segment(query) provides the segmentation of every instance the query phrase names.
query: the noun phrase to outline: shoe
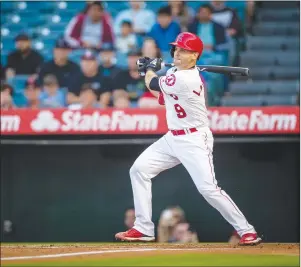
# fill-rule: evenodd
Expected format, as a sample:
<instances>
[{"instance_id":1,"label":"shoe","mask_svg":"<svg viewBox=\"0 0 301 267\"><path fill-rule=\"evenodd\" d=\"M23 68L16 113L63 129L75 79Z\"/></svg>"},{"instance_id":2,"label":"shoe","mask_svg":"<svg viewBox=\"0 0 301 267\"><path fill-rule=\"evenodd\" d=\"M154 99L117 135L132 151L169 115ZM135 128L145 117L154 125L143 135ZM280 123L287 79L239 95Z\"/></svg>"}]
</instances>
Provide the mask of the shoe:
<instances>
[{"instance_id":1,"label":"shoe","mask_svg":"<svg viewBox=\"0 0 301 267\"><path fill-rule=\"evenodd\" d=\"M131 229L125 232L120 232L115 235L115 238L120 240L123 241L139 241L150 242L155 240L155 237L151 236L149 236L145 235L133 228L131 228Z\"/></svg>"},{"instance_id":2,"label":"shoe","mask_svg":"<svg viewBox=\"0 0 301 267\"><path fill-rule=\"evenodd\" d=\"M257 233L247 233L242 236L240 240L239 245L244 246L254 246L260 244L262 241L262 239L258 237Z\"/></svg>"}]
</instances>

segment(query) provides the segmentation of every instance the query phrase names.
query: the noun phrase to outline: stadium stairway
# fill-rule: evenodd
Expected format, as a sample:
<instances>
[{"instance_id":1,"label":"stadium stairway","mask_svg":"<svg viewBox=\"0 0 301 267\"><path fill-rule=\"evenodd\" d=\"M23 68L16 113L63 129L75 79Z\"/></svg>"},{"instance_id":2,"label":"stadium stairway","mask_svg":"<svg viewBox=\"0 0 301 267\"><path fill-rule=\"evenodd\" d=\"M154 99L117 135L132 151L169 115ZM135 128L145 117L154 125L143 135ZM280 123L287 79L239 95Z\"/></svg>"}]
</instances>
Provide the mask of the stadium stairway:
<instances>
[{"instance_id":1,"label":"stadium stairway","mask_svg":"<svg viewBox=\"0 0 301 267\"><path fill-rule=\"evenodd\" d=\"M229 95L224 96L221 101L221 105L227 106L238 105L244 106L247 104L251 106L280 105L296 105L300 90L299 86L300 66L300 54L299 49L300 45L299 36L300 31L299 18L299 2L273 2L265 1L256 11L256 20L253 30L253 35L247 37L247 47L246 51L241 53L241 66L250 68L250 77L248 80L241 78L237 78L230 84Z\"/></svg>"}]
</instances>

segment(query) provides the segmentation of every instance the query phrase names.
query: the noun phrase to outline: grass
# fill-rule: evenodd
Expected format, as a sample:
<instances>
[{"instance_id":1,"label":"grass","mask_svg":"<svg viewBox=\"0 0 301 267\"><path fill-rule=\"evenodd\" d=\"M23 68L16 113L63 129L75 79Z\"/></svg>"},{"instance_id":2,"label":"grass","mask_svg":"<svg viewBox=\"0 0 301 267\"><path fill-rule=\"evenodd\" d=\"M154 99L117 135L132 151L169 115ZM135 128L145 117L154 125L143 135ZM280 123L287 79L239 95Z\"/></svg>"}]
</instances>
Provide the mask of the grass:
<instances>
[{"instance_id":1,"label":"grass","mask_svg":"<svg viewBox=\"0 0 301 267\"><path fill-rule=\"evenodd\" d=\"M299 256L271 255L261 255L239 254L182 254L178 255L162 255L142 256L138 256L134 258L124 257L113 258L95 259L83 258L79 260L75 259L40 261L28 261L25 263L11 264L8 262L2 262L2 266L299 266Z\"/></svg>"}]
</instances>

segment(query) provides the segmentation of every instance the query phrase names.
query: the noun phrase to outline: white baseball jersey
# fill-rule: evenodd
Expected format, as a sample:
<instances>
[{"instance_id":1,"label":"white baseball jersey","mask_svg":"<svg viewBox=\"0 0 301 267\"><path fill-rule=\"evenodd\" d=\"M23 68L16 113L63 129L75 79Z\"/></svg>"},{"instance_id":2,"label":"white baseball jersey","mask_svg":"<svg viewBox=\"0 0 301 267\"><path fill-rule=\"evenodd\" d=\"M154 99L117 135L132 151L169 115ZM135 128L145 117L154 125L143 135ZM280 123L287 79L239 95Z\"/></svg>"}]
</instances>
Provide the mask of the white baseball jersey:
<instances>
[{"instance_id":1,"label":"white baseball jersey","mask_svg":"<svg viewBox=\"0 0 301 267\"><path fill-rule=\"evenodd\" d=\"M175 67L168 69L166 76L159 77L159 84L164 96L166 111L167 125L170 130L174 130L197 127L203 127L209 125L207 110L205 102L204 85L202 81L197 67L187 70L179 70Z\"/></svg>"}]
</instances>

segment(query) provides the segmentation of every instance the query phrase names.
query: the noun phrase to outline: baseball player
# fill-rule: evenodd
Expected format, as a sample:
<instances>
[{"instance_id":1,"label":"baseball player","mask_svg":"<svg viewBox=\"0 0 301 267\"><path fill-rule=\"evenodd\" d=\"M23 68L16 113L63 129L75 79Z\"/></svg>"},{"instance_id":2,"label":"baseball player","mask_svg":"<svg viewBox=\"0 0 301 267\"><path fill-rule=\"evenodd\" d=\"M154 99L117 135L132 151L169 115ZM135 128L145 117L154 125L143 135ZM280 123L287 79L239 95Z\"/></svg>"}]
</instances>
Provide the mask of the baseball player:
<instances>
[{"instance_id":1,"label":"baseball player","mask_svg":"<svg viewBox=\"0 0 301 267\"><path fill-rule=\"evenodd\" d=\"M169 130L165 135L146 149L136 160L130 170L130 175L133 192L136 220L133 228L125 232L116 233L115 238L124 241L155 241L154 224L152 220L152 201L151 180L161 172L182 163L189 173L200 194L234 227L240 237L239 245L255 245L261 242L255 230L229 196L217 184L213 164L213 136L209 126L204 94L204 87L196 63L203 51L203 42L195 35L188 32L180 33L175 42L171 43L171 55L174 60L174 66L167 71L166 76L158 77L155 72L161 69L162 59L157 58L153 59L141 58L137 62L141 75L145 77L145 83L148 89L155 95L159 97L159 93L163 96L166 109L166 117Z\"/></svg>"}]
</instances>

